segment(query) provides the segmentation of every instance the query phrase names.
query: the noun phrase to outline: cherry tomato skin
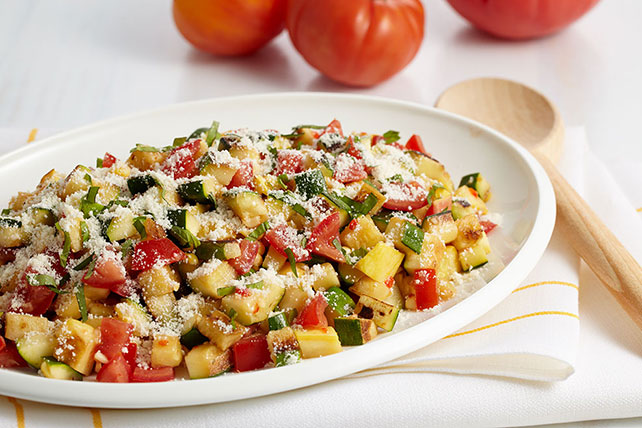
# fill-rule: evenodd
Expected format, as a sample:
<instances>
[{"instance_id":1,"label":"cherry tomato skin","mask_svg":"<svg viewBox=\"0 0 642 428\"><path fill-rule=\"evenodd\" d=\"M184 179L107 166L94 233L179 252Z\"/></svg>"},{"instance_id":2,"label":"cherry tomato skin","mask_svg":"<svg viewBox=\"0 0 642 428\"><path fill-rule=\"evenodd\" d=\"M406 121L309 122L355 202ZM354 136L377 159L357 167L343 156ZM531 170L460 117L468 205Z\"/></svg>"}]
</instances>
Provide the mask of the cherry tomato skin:
<instances>
[{"instance_id":1,"label":"cherry tomato skin","mask_svg":"<svg viewBox=\"0 0 642 428\"><path fill-rule=\"evenodd\" d=\"M241 166L236 172L227 186L228 190L237 187L247 187L254 190L254 184L253 179L254 177L252 163L248 160L241 162Z\"/></svg>"},{"instance_id":2,"label":"cherry tomato skin","mask_svg":"<svg viewBox=\"0 0 642 428\"><path fill-rule=\"evenodd\" d=\"M20 356L17 350L16 345L11 341L7 341L5 344L4 338L0 337L0 339L4 344L4 348L0 349L0 368L10 368L27 367L28 365L26 361Z\"/></svg>"},{"instance_id":3,"label":"cherry tomato skin","mask_svg":"<svg viewBox=\"0 0 642 428\"><path fill-rule=\"evenodd\" d=\"M289 226L282 224L267 231L264 236L265 240L269 245L273 246L276 251L283 256L287 256L286 249L288 248L292 249L296 262L302 262L310 259L308 252L303 249L299 243L292 240L292 234Z\"/></svg>"},{"instance_id":4,"label":"cherry tomato skin","mask_svg":"<svg viewBox=\"0 0 642 428\"><path fill-rule=\"evenodd\" d=\"M108 168L112 166L116 163L117 159L117 158L110 154L111 153L106 152L103 159L102 167L104 168Z\"/></svg>"},{"instance_id":5,"label":"cherry tomato skin","mask_svg":"<svg viewBox=\"0 0 642 428\"><path fill-rule=\"evenodd\" d=\"M241 255L238 257L227 260L227 261L236 271L240 276L250 271L258 254L261 245L255 241L251 241L244 239L239 242Z\"/></svg>"},{"instance_id":6,"label":"cherry tomato skin","mask_svg":"<svg viewBox=\"0 0 642 428\"><path fill-rule=\"evenodd\" d=\"M1 352L5 349L6 345L5 339L1 336L0 337L0 352Z\"/></svg>"},{"instance_id":7,"label":"cherry tomato skin","mask_svg":"<svg viewBox=\"0 0 642 428\"><path fill-rule=\"evenodd\" d=\"M166 367L152 368L144 369L136 366L133 370L131 377L131 382L161 382L170 381L175 378L174 368L170 367Z\"/></svg>"},{"instance_id":8,"label":"cherry tomato skin","mask_svg":"<svg viewBox=\"0 0 642 428\"><path fill-rule=\"evenodd\" d=\"M186 143L172 150L168 157L165 161L161 169L164 173L176 179L183 178L190 178L197 174L196 156L200 148L200 140L195 140Z\"/></svg>"},{"instance_id":9,"label":"cherry tomato skin","mask_svg":"<svg viewBox=\"0 0 642 428\"><path fill-rule=\"evenodd\" d=\"M558 32L578 19L593 7L600 0L447 0L453 8L473 25L479 29L498 37L510 39L525 39L541 37Z\"/></svg>"},{"instance_id":10,"label":"cherry tomato skin","mask_svg":"<svg viewBox=\"0 0 642 428\"><path fill-rule=\"evenodd\" d=\"M303 171L303 156L300 152L296 151L279 151L277 157L277 166L274 173L275 175L288 174L295 174Z\"/></svg>"},{"instance_id":11,"label":"cherry tomato skin","mask_svg":"<svg viewBox=\"0 0 642 428\"><path fill-rule=\"evenodd\" d=\"M270 353L268 347L266 335L254 335L243 338L234 344L232 347L235 371L240 372L255 370L262 368L271 361Z\"/></svg>"},{"instance_id":12,"label":"cherry tomato skin","mask_svg":"<svg viewBox=\"0 0 642 428\"><path fill-rule=\"evenodd\" d=\"M421 137L415 134L413 134L409 139L405 146L405 149L417 151L422 153L427 154L426 150L423 144Z\"/></svg>"},{"instance_id":13,"label":"cherry tomato skin","mask_svg":"<svg viewBox=\"0 0 642 428\"><path fill-rule=\"evenodd\" d=\"M103 318L100 327L100 343L98 349L108 360L112 360L122 353L123 348L129 344L131 339L131 333L133 330L133 326L129 323L111 318Z\"/></svg>"},{"instance_id":14,"label":"cherry tomato skin","mask_svg":"<svg viewBox=\"0 0 642 428\"><path fill-rule=\"evenodd\" d=\"M288 4L286 26L293 44L309 64L331 79L348 85L365 87L377 84L391 77L405 67L415 56L423 40L424 28L424 11L420 0L389 0L385 1L371 0L291 0Z\"/></svg>"},{"instance_id":15,"label":"cherry tomato skin","mask_svg":"<svg viewBox=\"0 0 642 428\"><path fill-rule=\"evenodd\" d=\"M42 315L48 310L52 303L55 296L55 293L46 286L36 286L30 285L27 279L27 275L35 274L39 273L34 270L27 268L21 278L16 289L17 301L21 303L17 306L19 307L11 306L16 312L38 316Z\"/></svg>"},{"instance_id":16,"label":"cherry tomato skin","mask_svg":"<svg viewBox=\"0 0 642 428\"><path fill-rule=\"evenodd\" d=\"M140 242L135 245L131 262L131 269L134 271L141 271L148 270L160 261L164 265L178 262L186 257L185 253L181 250L170 240L166 238L159 238Z\"/></svg>"},{"instance_id":17,"label":"cherry tomato skin","mask_svg":"<svg viewBox=\"0 0 642 428\"><path fill-rule=\"evenodd\" d=\"M334 239L339 239L339 231L341 224L340 216L338 212L335 212L321 221L312 231L306 247L307 250L311 252L331 259L338 262L345 262L345 257L333 244Z\"/></svg>"},{"instance_id":18,"label":"cherry tomato skin","mask_svg":"<svg viewBox=\"0 0 642 428\"><path fill-rule=\"evenodd\" d=\"M413 276L413 283L415 290L417 310L429 309L435 306L439 303L439 292L437 280L434 269L417 269Z\"/></svg>"},{"instance_id":19,"label":"cherry tomato skin","mask_svg":"<svg viewBox=\"0 0 642 428\"><path fill-rule=\"evenodd\" d=\"M130 379L130 367L123 355L120 352L115 358L104 364L98 372L95 380L99 382L118 383L127 383Z\"/></svg>"},{"instance_id":20,"label":"cherry tomato skin","mask_svg":"<svg viewBox=\"0 0 642 428\"><path fill-rule=\"evenodd\" d=\"M262 47L279 34L283 30L286 4L287 0L174 0L173 13L175 24L182 35L193 45L200 50L217 55L230 56L247 55Z\"/></svg>"},{"instance_id":21,"label":"cherry tomato skin","mask_svg":"<svg viewBox=\"0 0 642 428\"><path fill-rule=\"evenodd\" d=\"M452 206L452 197L448 196L450 197L435 200L432 203L426 214L428 216L440 213L447 210L450 210Z\"/></svg>"},{"instance_id":22,"label":"cherry tomato skin","mask_svg":"<svg viewBox=\"0 0 642 428\"><path fill-rule=\"evenodd\" d=\"M304 328L323 328L328 326L328 322L324 312L328 305L326 299L322 294L319 294L310 300L296 319L295 323L300 325Z\"/></svg>"},{"instance_id":23,"label":"cherry tomato skin","mask_svg":"<svg viewBox=\"0 0 642 428\"><path fill-rule=\"evenodd\" d=\"M480 223L484 232L487 233L491 232L491 231L497 227L497 223L496 225L494 222L487 220L481 220Z\"/></svg>"},{"instance_id":24,"label":"cherry tomato skin","mask_svg":"<svg viewBox=\"0 0 642 428\"><path fill-rule=\"evenodd\" d=\"M108 289L122 296L126 296L129 295L127 288L125 287L126 281L125 271L121 261L110 258L100 258L97 262L90 276L87 278L87 272L83 275L82 282L87 285L95 287Z\"/></svg>"},{"instance_id":25,"label":"cherry tomato skin","mask_svg":"<svg viewBox=\"0 0 642 428\"><path fill-rule=\"evenodd\" d=\"M333 178L342 183L350 183L362 180L368 177L368 173L366 172L366 168L362 160L345 153L342 153L338 155ZM350 146L351 149L354 146Z\"/></svg>"},{"instance_id":26,"label":"cherry tomato skin","mask_svg":"<svg viewBox=\"0 0 642 428\"><path fill-rule=\"evenodd\" d=\"M417 182L410 182L408 183L391 183L391 186L397 187L399 191L407 195L403 197L388 197L386 201L383 205L383 207L391 210L410 211L421 208L428 204L427 193Z\"/></svg>"}]
</instances>

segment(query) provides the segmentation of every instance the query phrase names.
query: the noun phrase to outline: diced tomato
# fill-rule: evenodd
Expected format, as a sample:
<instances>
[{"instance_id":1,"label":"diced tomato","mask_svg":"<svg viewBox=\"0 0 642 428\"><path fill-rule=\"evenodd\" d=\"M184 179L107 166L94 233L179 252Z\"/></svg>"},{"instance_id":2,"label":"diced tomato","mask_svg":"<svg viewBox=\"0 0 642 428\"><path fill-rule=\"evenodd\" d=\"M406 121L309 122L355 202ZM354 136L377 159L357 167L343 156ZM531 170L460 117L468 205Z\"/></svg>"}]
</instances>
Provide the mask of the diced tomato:
<instances>
[{"instance_id":1,"label":"diced tomato","mask_svg":"<svg viewBox=\"0 0 642 428\"><path fill-rule=\"evenodd\" d=\"M405 145L405 149L417 151L422 153L427 154L427 153L423 144L421 137L415 134L413 134L409 139Z\"/></svg>"},{"instance_id":2,"label":"diced tomato","mask_svg":"<svg viewBox=\"0 0 642 428\"><path fill-rule=\"evenodd\" d=\"M241 256L227 260L227 261L236 271L240 275L242 275L250 271L250 270L254 264L255 260L260 248L259 242L244 239L239 242L241 252Z\"/></svg>"},{"instance_id":3,"label":"diced tomato","mask_svg":"<svg viewBox=\"0 0 642 428\"><path fill-rule=\"evenodd\" d=\"M6 345L5 339L1 336L0 337L0 352L5 349Z\"/></svg>"},{"instance_id":4,"label":"diced tomato","mask_svg":"<svg viewBox=\"0 0 642 428\"><path fill-rule=\"evenodd\" d=\"M28 267L21 277L16 288L16 295L12 307L16 312L38 316L42 315L48 310L52 303L55 296L54 292L46 286L34 286L30 284L27 279L27 275L31 275L39 273L33 269Z\"/></svg>"},{"instance_id":5,"label":"diced tomato","mask_svg":"<svg viewBox=\"0 0 642 428\"><path fill-rule=\"evenodd\" d=\"M172 241L166 238L157 239L142 241L135 245L131 261L131 269L134 271L142 271L147 270L156 265L165 265L177 262L184 259L186 257L185 253L178 248Z\"/></svg>"},{"instance_id":6,"label":"diced tomato","mask_svg":"<svg viewBox=\"0 0 642 428\"><path fill-rule=\"evenodd\" d=\"M254 190L253 173L253 169L251 161L247 160L241 161L241 167L238 169L230 182L227 186L228 190L237 187L247 187Z\"/></svg>"},{"instance_id":7,"label":"diced tomato","mask_svg":"<svg viewBox=\"0 0 642 428\"><path fill-rule=\"evenodd\" d=\"M253 335L241 339L232 346L233 358L234 359L235 371L240 372L254 370L262 368L271 361L270 353L268 347L267 339L265 335Z\"/></svg>"},{"instance_id":8,"label":"diced tomato","mask_svg":"<svg viewBox=\"0 0 642 428\"><path fill-rule=\"evenodd\" d=\"M121 260L115 257L106 257L103 254L97 261L90 275L87 270L82 278L82 282L87 285L99 288L108 289L122 296L126 296L130 295L126 282L125 270Z\"/></svg>"},{"instance_id":9,"label":"diced tomato","mask_svg":"<svg viewBox=\"0 0 642 428\"><path fill-rule=\"evenodd\" d=\"M436 275L434 269L419 269L415 271L413 278L413 283L415 290L417 310L429 309L435 306L439 303L439 292Z\"/></svg>"},{"instance_id":10,"label":"diced tomato","mask_svg":"<svg viewBox=\"0 0 642 428\"><path fill-rule=\"evenodd\" d=\"M197 173L196 157L201 148L201 139L191 141L187 142L171 151L161 168L164 173L171 176L175 179L182 178L191 178Z\"/></svg>"},{"instance_id":11,"label":"diced tomato","mask_svg":"<svg viewBox=\"0 0 642 428\"><path fill-rule=\"evenodd\" d=\"M373 135L371 142L372 146L373 146L377 144L383 140L384 140L384 137L380 135Z\"/></svg>"},{"instance_id":12,"label":"diced tomato","mask_svg":"<svg viewBox=\"0 0 642 428\"><path fill-rule=\"evenodd\" d=\"M135 367L132 374L131 381L134 382L161 382L173 380L175 376L174 372L174 368L170 367L166 367L152 368L144 369L139 367Z\"/></svg>"},{"instance_id":13,"label":"diced tomato","mask_svg":"<svg viewBox=\"0 0 642 428\"><path fill-rule=\"evenodd\" d=\"M97 382L124 383L130 382L130 365L120 352L115 358L104 364L98 372L96 378Z\"/></svg>"},{"instance_id":14,"label":"diced tomato","mask_svg":"<svg viewBox=\"0 0 642 428\"><path fill-rule=\"evenodd\" d=\"M12 341L8 341L5 343L4 339L0 335L0 340L4 343L4 347L0 348L0 368L10 368L27 367L28 365L24 359L20 356L15 345Z\"/></svg>"},{"instance_id":15,"label":"diced tomato","mask_svg":"<svg viewBox=\"0 0 642 428\"><path fill-rule=\"evenodd\" d=\"M297 318L295 322L305 328L322 328L328 326L328 322L324 312L328 305L326 300L323 294L317 294L314 298L309 301Z\"/></svg>"},{"instance_id":16,"label":"diced tomato","mask_svg":"<svg viewBox=\"0 0 642 428\"><path fill-rule=\"evenodd\" d=\"M445 198L434 200L428 210L426 214L427 216L437 214L451 209L452 205L452 197L449 196Z\"/></svg>"},{"instance_id":17,"label":"diced tomato","mask_svg":"<svg viewBox=\"0 0 642 428\"><path fill-rule=\"evenodd\" d=\"M106 152L103 159L102 166L102 167L107 168L111 167L112 166L116 163L117 159L117 158L110 154L111 153Z\"/></svg>"},{"instance_id":18,"label":"diced tomato","mask_svg":"<svg viewBox=\"0 0 642 428\"><path fill-rule=\"evenodd\" d=\"M363 153L357 148L355 144L352 136L349 136L347 141L346 144L347 149L346 152L350 155L357 159L363 159Z\"/></svg>"},{"instance_id":19,"label":"diced tomato","mask_svg":"<svg viewBox=\"0 0 642 428\"><path fill-rule=\"evenodd\" d=\"M341 251L335 247L333 242L335 239L339 240L339 230L341 225L340 214L337 211L322 220L318 225L314 227L305 249L311 252L331 259L338 262L345 262L345 258Z\"/></svg>"},{"instance_id":20,"label":"diced tomato","mask_svg":"<svg viewBox=\"0 0 642 428\"><path fill-rule=\"evenodd\" d=\"M384 283L388 288L392 288L394 285L395 284L394 277L389 277Z\"/></svg>"},{"instance_id":21,"label":"diced tomato","mask_svg":"<svg viewBox=\"0 0 642 428\"><path fill-rule=\"evenodd\" d=\"M342 183L349 183L362 180L368 177L365 166L362 160L356 158L346 153L342 153L337 156L333 178Z\"/></svg>"},{"instance_id":22,"label":"diced tomato","mask_svg":"<svg viewBox=\"0 0 642 428\"><path fill-rule=\"evenodd\" d=\"M0 248L0 266L14 261L16 257L16 255L18 248Z\"/></svg>"},{"instance_id":23,"label":"diced tomato","mask_svg":"<svg viewBox=\"0 0 642 428\"><path fill-rule=\"evenodd\" d=\"M487 233L491 232L491 231L498 225L493 222L488 220L482 220L481 219L480 224L484 232Z\"/></svg>"},{"instance_id":24,"label":"diced tomato","mask_svg":"<svg viewBox=\"0 0 642 428\"><path fill-rule=\"evenodd\" d=\"M302 262L310 259L309 252L301 247L300 241L296 233L296 230L284 224L282 224L267 231L264 236L265 239L268 244L273 246L276 251L283 256L287 256L286 249L291 249L296 262Z\"/></svg>"},{"instance_id":25,"label":"diced tomato","mask_svg":"<svg viewBox=\"0 0 642 428\"><path fill-rule=\"evenodd\" d=\"M387 199L383 206L385 208L393 210L406 211L411 211L423 207L428 204L427 193L423 187L418 182L411 182L407 183L389 183L388 187L392 188L392 192L388 192L386 195Z\"/></svg>"},{"instance_id":26,"label":"diced tomato","mask_svg":"<svg viewBox=\"0 0 642 428\"><path fill-rule=\"evenodd\" d=\"M340 122L336 119L334 119L328 125L319 135L319 137L327 133L334 133L343 136L342 126Z\"/></svg>"},{"instance_id":27,"label":"diced tomato","mask_svg":"<svg viewBox=\"0 0 642 428\"><path fill-rule=\"evenodd\" d=\"M294 150L280 150L277 155L277 165L274 174L278 176L282 174L295 174L303 171L303 155L301 152Z\"/></svg>"},{"instance_id":28,"label":"diced tomato","mask_svg":"<svg viewBox=\"0 0 642 428\"><path fill-rule=\"evenodd\" d=\"M125 359L128 363L130 368L130 373L131 375L131 371L136 364L137 350L137 345L134 343L128 343L124 348L122 354Z\"/></svg>"},{"instance_id":29,"label":"diced tomato","mask_svg":"<svg viewBox=\"0 0 642 428\"><path fill-rule=\"evenodd\" d=\"M112 318L103 318L100 327L100 343L97 349L109 360L116 358L119 354L123 353L123 349L127 347L130 343L133 326L129 323Z\"/></svg>"},{"instance_id":30,"label":"diced tomato","mask_svg":"<svg viewBox=\"0 0 642 428\"><path fill-rule=\"evenodd\" d=\"M352 219L348 225L348 226L350 230L355 230L359 223L358 222L356 219Z\"/></svg>"}]
</instances>

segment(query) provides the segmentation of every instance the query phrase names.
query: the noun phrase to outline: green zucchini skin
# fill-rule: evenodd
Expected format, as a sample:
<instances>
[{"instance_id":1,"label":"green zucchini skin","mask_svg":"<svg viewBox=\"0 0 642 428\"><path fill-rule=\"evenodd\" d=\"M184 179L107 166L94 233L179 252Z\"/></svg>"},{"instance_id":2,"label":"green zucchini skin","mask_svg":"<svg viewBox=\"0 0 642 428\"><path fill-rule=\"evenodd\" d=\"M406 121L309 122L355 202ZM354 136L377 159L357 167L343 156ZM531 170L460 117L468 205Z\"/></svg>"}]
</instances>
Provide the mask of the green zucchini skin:
<instances>
[{"instance_id":1,"label":"green zucchini skin","mask_svg":"<svg viewBox=\"0 0 642 428\"><path fill-rule=\"evenodd\" d=\"M128 178L127 183L128 188L132 195L140 194L144 193L148 190L153 187L157 184L156 180L150 175L142 175Z\"/></svg>"}]
</instances>

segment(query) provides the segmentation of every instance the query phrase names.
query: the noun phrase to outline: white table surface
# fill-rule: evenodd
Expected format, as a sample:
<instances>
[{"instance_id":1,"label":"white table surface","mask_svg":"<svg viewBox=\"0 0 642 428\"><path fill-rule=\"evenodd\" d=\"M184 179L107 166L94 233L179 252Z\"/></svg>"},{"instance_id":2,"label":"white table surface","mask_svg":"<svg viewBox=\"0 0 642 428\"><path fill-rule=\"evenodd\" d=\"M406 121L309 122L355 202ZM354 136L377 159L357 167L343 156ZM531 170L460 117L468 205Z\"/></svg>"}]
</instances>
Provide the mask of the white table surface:
<instances>
[{"instance_id":1,"label":"white table surface","mask_svg":"<svg viewBox=\"0 0 642 428\"><path fill-rule=\"evenodd\" d=\"M416 58L402 73L375 88L358 90L341 86L321 76L300 57L284 33L254 56L234 59L216 58L196 51L179 35L171 19L171 1L149 0L92 2L84 0L1 0L0 5L0 127L66 129L107 118L182 101L231 95L283 91L326 91L353 92L402 99L432 105L442 90L461 80L482 76L500 76L521 81L539 89L557 104L567 125L585 125L591 147L618 176L615 166L619 160L642 157L639 128L642 117L642 57L640 53L642 0L604 0L582 19L564 33L544 39L517 43L494 39L473 30L442 0L424 0L426 12L426 37ZM563 426L641 426L642 419L579 423Z\"/></svg>"}]
</instances>

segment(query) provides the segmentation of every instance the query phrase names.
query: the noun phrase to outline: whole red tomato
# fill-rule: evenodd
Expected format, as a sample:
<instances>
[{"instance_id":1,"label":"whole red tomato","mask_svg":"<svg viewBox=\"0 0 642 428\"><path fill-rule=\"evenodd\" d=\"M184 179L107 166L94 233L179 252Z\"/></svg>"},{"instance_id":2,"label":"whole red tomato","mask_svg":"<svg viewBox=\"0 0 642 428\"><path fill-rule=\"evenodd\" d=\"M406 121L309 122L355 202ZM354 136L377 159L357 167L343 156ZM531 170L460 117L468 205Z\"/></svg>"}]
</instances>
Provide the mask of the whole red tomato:
<instances>
[{"instance_id":1,"label":"whole red tomato","mask_svg":"<svg viewBox=\"0 0 642 428\"><path fill-rule=\"evenodd\" d=\"M294 45L310 65L328 77L342 83L357 86L371 86L389 78L404 68L415 56L423 40L424 28L424 11L420 0L290 0L287 7L286 27Z\"/></svg>"},{"instance_id":2,"label":"whole red tomato","mask_svg":"<svg viewBox=\"0 0 642 428\"><path fill-rule=\"evenodd\" d=\"M285 9L287 0L174 0L173 7L174 20L178 29L187 40L198 49L218 55L233 56L249 54L259 49L279 34L284 28Z\"/></svg>"},{"instance_id":3,"label":"whole red tomato","mask_svg":"<svg viewBox=\"0 0 642 428\"><path fill-rule=\"evenodd\" d=\"M524 39L542 37L556 32L562 29L579 18L596 4L600 0L448 0L452 7L461 15L476 27L493 35L509 39Z\"/></svg>"}]
</instances>

